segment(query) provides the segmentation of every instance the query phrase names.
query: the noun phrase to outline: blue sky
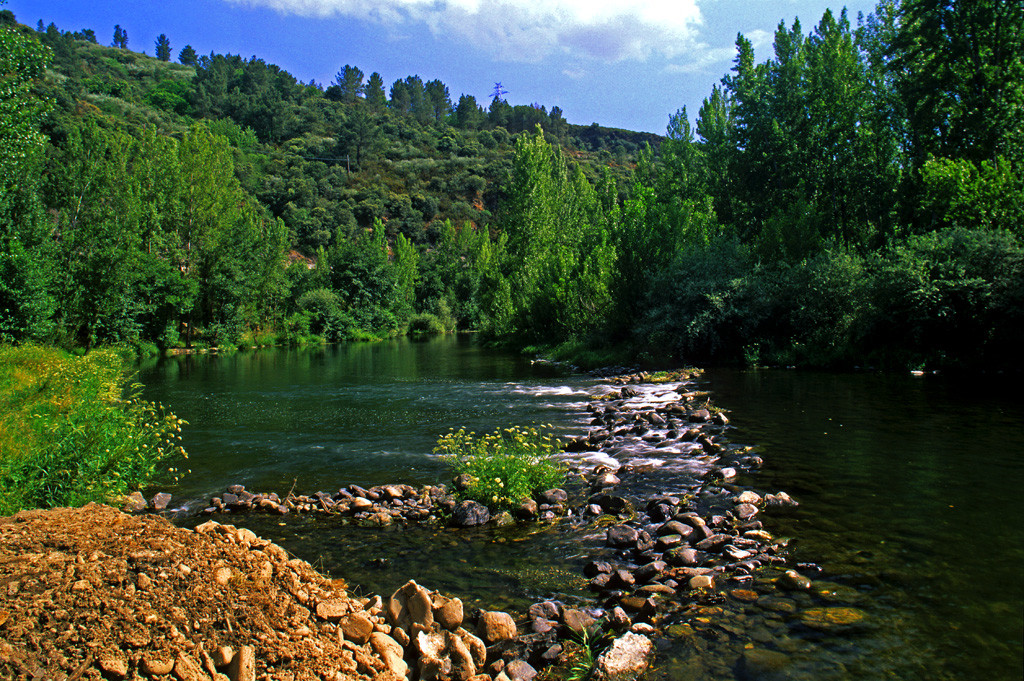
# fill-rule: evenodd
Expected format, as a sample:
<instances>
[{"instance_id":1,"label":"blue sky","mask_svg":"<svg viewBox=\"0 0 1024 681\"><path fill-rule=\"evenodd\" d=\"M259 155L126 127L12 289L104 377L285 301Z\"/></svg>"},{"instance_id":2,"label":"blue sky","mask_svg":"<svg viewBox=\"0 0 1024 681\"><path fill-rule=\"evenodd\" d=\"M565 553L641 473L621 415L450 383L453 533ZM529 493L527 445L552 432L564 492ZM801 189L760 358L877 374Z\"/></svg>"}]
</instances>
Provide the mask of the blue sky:
<instances>
[{"instance_id":1,"label":"blue sky","mask_svg":"<svg viewBox=\"0 0 1024 681\"><path fill-rule=\"evenodd\" d=\"M62 30L93 29L102 43L110 44L115 23L127 29L130 49L153 54L155 38L163 32L170 38L174 56L188 43L201 55L213 52L257 56L280 66L301 80L329 84L345 63L381 73L386 84L413 74L447 83L454 101L465 92L486 105L496 80L504 85L509 103L559 106L568 121L664 133L669 115L686 105L691 116L732 64L734 38L740 31L753 41L759 60L770 56L772 35L779 21L799 17L807 34L830 6L837 14L845 5L855 26L858 12L871 13L875 1L854 0L841 4L820 0L639 0L630 4L617 0L267 0L9 0L6 5L23 24L54 23Z\"/></svg>"}]
</instances>

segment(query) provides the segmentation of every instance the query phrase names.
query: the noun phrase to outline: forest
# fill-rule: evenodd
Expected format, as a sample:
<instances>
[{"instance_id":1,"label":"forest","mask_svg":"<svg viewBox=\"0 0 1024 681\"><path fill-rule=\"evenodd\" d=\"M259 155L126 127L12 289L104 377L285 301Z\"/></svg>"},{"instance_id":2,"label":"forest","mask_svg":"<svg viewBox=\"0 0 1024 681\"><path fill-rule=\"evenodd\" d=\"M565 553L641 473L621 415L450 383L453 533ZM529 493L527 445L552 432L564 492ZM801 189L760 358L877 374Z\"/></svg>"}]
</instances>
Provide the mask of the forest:
<instances>
[{"instance_id":1,"label":"forest","mask_svg":"<svg viewBox=\"0 0 1024 681\"><path fill-rule=\"evenodd\" d=\"M100 45L95 30L21 25L10 11L0 11L0 341L83 349L122 344L143 352L384 338L397 335L476 331L485 340L595 363L610 358L657 364L675 361L840 367L935 368L1021 368L1024 308L1024 4L1016 0L882 0L868 17L826 12L811 29L779 23L771 56L755 55L751 41L739 34L733 64L693 117L684 107L669 119L665 136L568 123L558 107L508 104L498 87L487 106L464 94L455 101L444 82L409 76L386 87L380 75L345 64L329 86L303 82L256 57L173 51L168 36L159 36L152 57L132 50L120 25L110 46Z\"/></svg>"}]
</instances>

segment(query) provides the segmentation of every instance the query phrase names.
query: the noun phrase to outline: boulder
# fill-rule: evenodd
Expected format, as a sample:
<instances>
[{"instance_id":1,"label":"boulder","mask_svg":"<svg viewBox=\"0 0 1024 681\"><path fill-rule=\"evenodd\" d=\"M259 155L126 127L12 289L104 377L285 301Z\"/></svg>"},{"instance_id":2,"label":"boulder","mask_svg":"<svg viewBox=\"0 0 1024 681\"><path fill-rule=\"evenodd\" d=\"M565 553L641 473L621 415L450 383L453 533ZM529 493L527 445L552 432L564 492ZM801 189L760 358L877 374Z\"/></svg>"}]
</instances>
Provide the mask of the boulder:
<instances>
[{"instance_id":1,"label":"boulder","mask_svg":"<svg viewBox=\"0 0 1024 681\"><path fill-rule=\"evenodd\" d=\"M653 642L645 636L628 632L613 641L610 647L599 656L596 662L593 678L602 681L631 681L637 678L646 670L653 653Z\"/></svg>"},{"instance_id":2,"label":"boulder","mask_svg":"<svg viewBox=\"0 0 1024 681\"><path fill-rule=\"evenodd\" d=\"M385 606L385 613L388 623L394 627L399 627L411 636L415 636L418 631L430 630L434 622L432 600L428 591L411 580L395 591L389 599Z\"/></svg>"},{"instance_id":3,"label":"boulder","mask_svg":"<svg viewBox=\"0 0 1024 681\"><path fill-rule=\"evenodd\" d=\"M345 639L358 645L362 645L368 642L374 629L374 624L365 613L360 612L342 617L338 625Z\"/></svg>"},{"instance_id":4,"label":"boulder","mask_svg":"<svg viewBox=\"0 0 1024 681\"><path fill-rule=\"evenodd\" d=\"M446 598L442 596L436 596L433 600L433 613L435 621L443 628L449 630L455 630L462 626L464 615L464 609L462 601L457 598Z\"/></svg>"},{"instance_id":5,"label":"boulder","mask_svg":"<svg viewBox=\"0 0 1024 681\"><path fill-rule=\"evenodd\" d=\"M138 491L134 491L124 499L123 511L130 513L134 513L144 511L148 506L146 501L141 492Z\"/></svg>"},{"instance_id":6,"label":"boulder","mask_svg":"<svg viewBox=\"0 0 1024 681\"><path fill-rule=\"evenodd\" d=\"M161 492L154 495L150 500L150 504L154 510L161 511L166 509L172 497L171 494L165 492Z\"/></svg>"},{"instance_id":7,"label":"boulder","mask_svg":"<svg viewBox=\"0 0 1024 681\"><path fill-rule=\"evenodd\" d=\"M452 524L457 527L470 527L484 525L490 520L490 513L486 506L472 500L466 500L459 503L452 512Z\"/></svg>"},{"instance_id":8,"label":"boulder","mask_svg":"<svg viewBox=\"0 0 1024 681\"><path fill-rule=\"evenodd\" d=\"M510 614L502 612L486 611L481 614L477 624L478 636L489 645L498 641L515 638L517 634L516 624Z\"/></svg>"},{"instance_id":9,"label":"boulder","mask_svg":"<svg viewBox=\"0 0 1024 681\"><path fill-rule=\"evenodd\" d=\"M594 624L596 620L588 613L582 610L569 608L564 608L562 615L562 622L565 627L576 634L581 634L591 628Z\"/></svg>"},{"instance_id":10,"label":"boulder","mask_svg":"<svg viewBox=\"0 0 1024 681\"><path fill-rule=\"evenodd\" d=\"M606 541L608 545L617 548L631 548L635 546L640 536L637 529L627 525L616 525L608 528L606 534Z\"/></svg>"},{"instance_id":11,"label":"boulder","mask_svg":"<svg viewBox=\"0 0 1024 681\"><path fill-rule=\"evenodd\" d=\"M408 665L404 659L404 648L393 638L384 633L375 631L370 635L369 640L372 647L384 663L387 669L399 677L405 677L408 671Z\"/></svg>"}]
</instances>

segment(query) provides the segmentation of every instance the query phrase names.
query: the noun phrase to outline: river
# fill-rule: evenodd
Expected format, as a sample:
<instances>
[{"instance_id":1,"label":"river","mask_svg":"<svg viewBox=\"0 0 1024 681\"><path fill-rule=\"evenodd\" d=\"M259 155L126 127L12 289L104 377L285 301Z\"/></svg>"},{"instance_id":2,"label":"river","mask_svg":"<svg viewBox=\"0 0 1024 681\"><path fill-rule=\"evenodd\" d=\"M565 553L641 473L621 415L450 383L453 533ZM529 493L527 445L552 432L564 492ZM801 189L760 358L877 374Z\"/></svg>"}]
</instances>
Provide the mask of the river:
<instances>
[{"instance_id":1,"label":"river","mask_svg":"<svg viewBox=\"0 0 1024 681\"><path fill-rule=\"evenodd\" d=\"M732 419L731 441L754 446L766 465L738 482L761 491L785 490L801 502L799 509L764 517L768 530L794 538L792 556L814 580L835 586L838 602L866 612L866 625L842 632L818 631L752 605L726 607L718 620L696 629L664 623L655 678L747 679L756 673L741 660L751 646L781 652L778 668L756 672L779 678L834 679L1021 679L1024 629L1024 518L1018 497L1024 477L1024 400L1007 379L959 381L933 376L815 373L778 370L710 370L701 384ZM466 338L441 338L423 342L404 341L172 358L144 367L139 374L147 397L161 402L190 423L183 433L192 473L170 492L195 507L233 482L255 490L308 492L395 482L422 484L444 482L448 471L430 452L439 433L462 426L481 432L516 424L549 424L557 433L580 433L586 425L580 410L595 379L569 375L523 357L479 348ZM536 598L586 599L578 573L598 532L567 532L547 526L451 533L426 528L373 530L342 525L331 519L249 517L234 519L368 593L388 593L407 578L464 596L472 606L516 609Z\"/></svg>"}]
</instances>

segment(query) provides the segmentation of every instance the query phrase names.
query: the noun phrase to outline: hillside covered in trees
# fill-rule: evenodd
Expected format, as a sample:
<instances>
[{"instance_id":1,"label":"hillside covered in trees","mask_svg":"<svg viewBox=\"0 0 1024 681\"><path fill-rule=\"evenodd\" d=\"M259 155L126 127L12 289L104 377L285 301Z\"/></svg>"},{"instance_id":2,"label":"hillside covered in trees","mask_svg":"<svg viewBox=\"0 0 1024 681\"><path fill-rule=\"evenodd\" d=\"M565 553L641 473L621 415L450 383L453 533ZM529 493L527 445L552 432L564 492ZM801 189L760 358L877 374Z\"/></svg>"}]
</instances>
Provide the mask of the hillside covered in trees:
<instances>
[{"instance_id":1,"label":"hillside covered in trees","mask_svg":"<svg viewBox=\"0 0 1024 681\"><path fill-rule=\"evenodd\" d=\"M255 56L198 55L187 45L174 57L168 37L159 36L153 58L133 51L119 26L112 47L99 45L94 31L21 26L9 11L0 15L0 164L0 339L86 347L124 342L161 347L204 344L226 347L471 329L513 345L561 345L562 353L609 347L638 359L906 366L1021 366L1017 350L1024 336L1024 11L1019 0L882 0L873 14L855 21L828 11L809 32L798 23L778 25L772 58L759 62L750 42L740 34L733 68L709 94L694 120L684 108L669 120L667 137L567 123L558 107L510 105L498 93L486 108L467 94L455 101L442 81L409 76L386 87L380 75L345 64L331 85L305 84Z\"/></svg>"}]
</instances>

